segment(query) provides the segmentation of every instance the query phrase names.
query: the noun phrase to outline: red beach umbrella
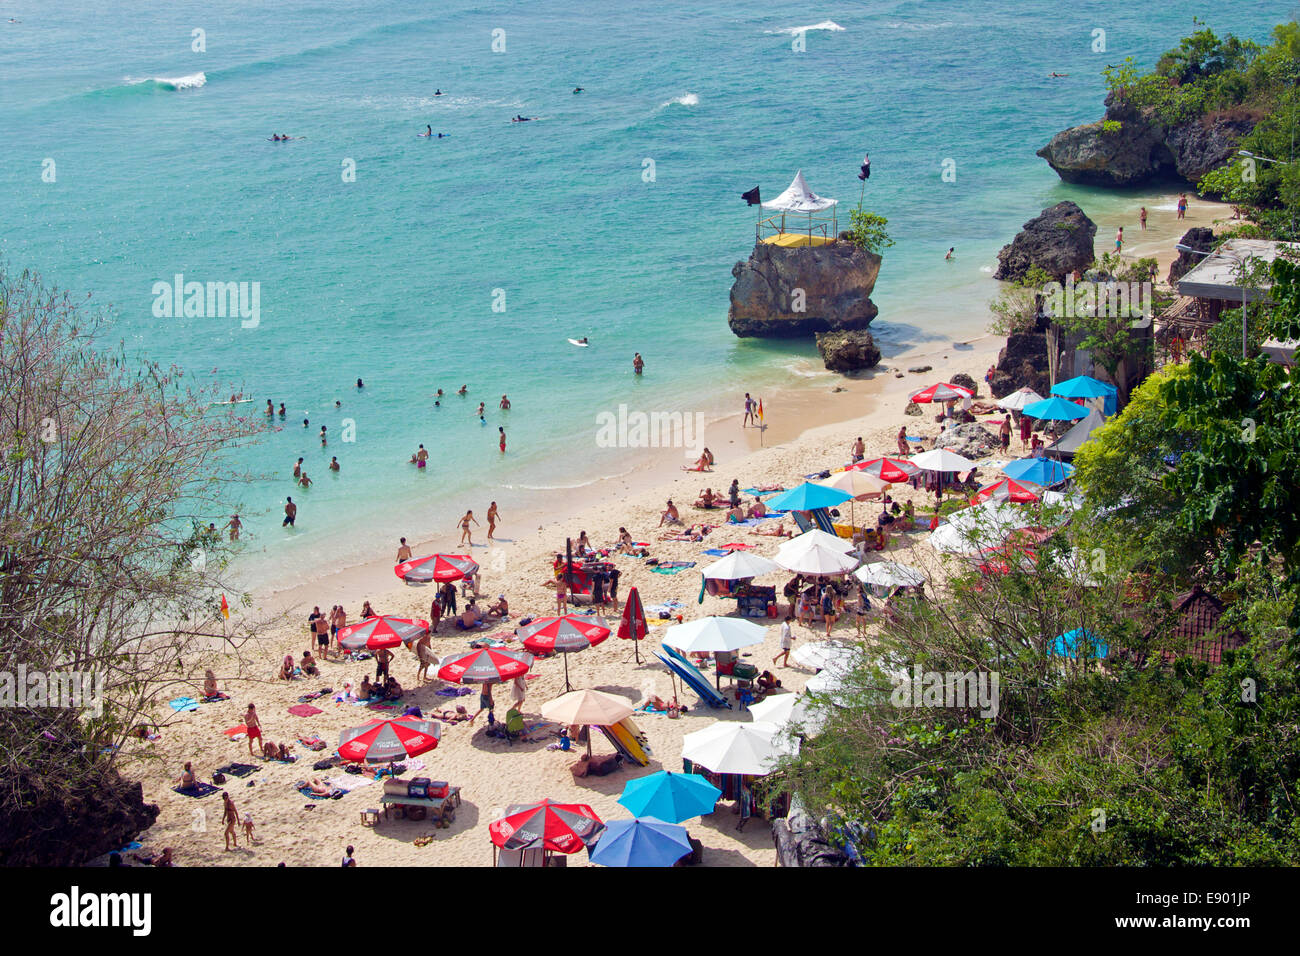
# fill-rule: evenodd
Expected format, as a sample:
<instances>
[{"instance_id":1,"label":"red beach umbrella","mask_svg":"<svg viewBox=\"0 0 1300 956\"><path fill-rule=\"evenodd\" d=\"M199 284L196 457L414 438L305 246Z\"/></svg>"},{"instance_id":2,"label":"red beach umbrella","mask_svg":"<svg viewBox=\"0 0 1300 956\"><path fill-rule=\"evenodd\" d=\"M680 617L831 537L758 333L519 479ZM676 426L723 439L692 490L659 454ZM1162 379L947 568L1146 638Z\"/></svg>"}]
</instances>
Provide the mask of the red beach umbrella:
<instances>
[{"instance_id":1,"label":"red beach umbrella","mask_svg":"<svg viewBox=\"0 0 1300 956\"><path fill-rule=\"evenodd\" d=\"M394 574L408 583L450 582L473 574L479 570L479 565L469 555L434 554L395 565Z\"/></svg>"},{"instance_id":2,"label":"red beach umbrella","mask_svg":"<svg viewBox=\"0 0 1300 956\"><path fill-rule=\"evenodd\" d=\"M420 637L429 630L429 621L420 619L404 619L386 615L368 618L339 630L337 637L339 646L347 650L370 650L395 647Z\"/></svg>"},{"instance_id":3,"label":"red beach umbrella","mask_svg":"<svg viewBox=\"0 0 1300 956\"><path fill-rule=\"evenodd\" d=\"M641 599L637 587L632 587L628 593L617 635L621 639L629 639L638 642L648 636L648 624ZM634 642L634 656L639 664L639 644Z\"/></svg>"},{"instance_id":4,"label":"red beach umbrella","mask_svg":"<svg viewBox=\"0 0 1300 956\"><path fill-rule=\"evenodd\" d=\"M520 652L488 648L457 656L444 662L438 673L438 678L457 683L495 683L513 679L528 672L533 662L532 655Z\"/></svg>"},{"instance_id":5,"label":"red beach umbrella","mask_svg":"<svg viewBox=\"0 0 1300 956\"><path fill-rule=\"evenodd\" d=\"M882 457L857 463L848 467L852 469L859 470L886 483L900 483L908 481L911 477L919 473L920 468L910 461L899 458Z\"/></svg>"},{"instance_id":6,"label":"red beach umbrella","mask_svg":"<svg viewBox=\"0 0 1300 956\"><path fill-rule=\"evenodd\" d=\"M536 619L526 626L515 629L515 634L529 651L535 653L560 652L565 655L565 669L566 691L570 689L567 665L567 654L587 649L602 642L610 636L611 630L602 619L577 615L566 615L561 617L546 617Z\"/></svg>"},{"instance_id":7,"label":"red beach umbrella","mask_svg":"<svg viewBox=\"0 0 1300 956\"><path fill-rule=\"evenodd\" d=\"M1002 500L1007 500L1017 503L1024 503L1040 501L1043 491L1042 486L1031 482L1023 482L1012 479L1006 478L984 486L971 499L972 503L978 503L992 498Z\"/></svg>"},{"instance_id":8,"label":"red beach umbrella","mask_svg":"<svg viewBox=\"0 0 1300 956\"><path fill-rule=\"evenodd\" d=\"M537 804L509 806L505 816L489 825L490 838L495 846L503 849L518 850L538 848L568 854L578 852L606 827L590 806L579 804L559 804L546 799Z\"/></svg>"},{"instance_id":9,"label":"red beach umbrella","mask_svg":"<svg viewBox=\"0 0 1300 956\"><path fill-rule=\"evenodd\" d=\"M963 399L973 397L971 390L948 383L940 383L914 393L910 397L911 401L918 403L929 403Z\"/></svg>"},{"instance_id":10,"label":"red beach umbrella","mask_svg":"<svg viewBox=\"0 0 1300 956\"><path fill-rule=\"evenodd\" d=\"M341 730L338 752L341 759L352 762L389 763L407 757L412 757L434 749L438 744L440 736L440 725L435 722L404 717L402 718L376 720L362 726Z\"/></svg>"}]
</instances>

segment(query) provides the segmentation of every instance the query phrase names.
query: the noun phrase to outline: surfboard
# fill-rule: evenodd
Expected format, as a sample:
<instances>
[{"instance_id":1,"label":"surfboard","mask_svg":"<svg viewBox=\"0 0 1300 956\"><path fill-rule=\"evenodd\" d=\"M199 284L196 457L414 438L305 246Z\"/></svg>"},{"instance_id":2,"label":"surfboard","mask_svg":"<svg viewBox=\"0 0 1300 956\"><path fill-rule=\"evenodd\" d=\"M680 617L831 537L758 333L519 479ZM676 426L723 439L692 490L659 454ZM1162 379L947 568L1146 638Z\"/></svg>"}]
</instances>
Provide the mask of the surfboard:
<instances>
[{"instance_id":1,"label":"surfboard","mask_svg":"<svg viewBox=\"0 0 1300 956\"><path fill-rule=\"evenodd\" d=\"M691 666L683 666L673 659L657 653L654 655L684 682L705 703L711 707L731 707L730 703Z\"/></svg>"},{"instance_id":2,"label":"surfboard","mask_svg":"<svg viewBox=\"0 0 1300 956\"><path fill-rule=\"evenodd\" d=\"M647 766L649 762L648 752L642 745L641 741L625 726L625 722L613 725L599 727L602 732L619 753L629 760L641 766Z\"/></svg>"},{"instance_id":3,"label":"surfboard","mask_svg":"<svg viewBox=\"0 0 1300 956\"><path fill-rule=\"evenodd\" d=\"M570 344L579 347L588 347L590 343L583 342L569 337L568 341Z\"/></svg>"},{"instance_id":4,"label":"surfboard","mask_svg":"<svg viewBox=\"0 0 1300 956\"><path fill-rule=\"evenodd\" d=\"M251 399L243 399L232 401L218 401L210 403L210 406L215 406L234 405L251 403L256 400L249 398Z\"/></svg>"}]
</instances>

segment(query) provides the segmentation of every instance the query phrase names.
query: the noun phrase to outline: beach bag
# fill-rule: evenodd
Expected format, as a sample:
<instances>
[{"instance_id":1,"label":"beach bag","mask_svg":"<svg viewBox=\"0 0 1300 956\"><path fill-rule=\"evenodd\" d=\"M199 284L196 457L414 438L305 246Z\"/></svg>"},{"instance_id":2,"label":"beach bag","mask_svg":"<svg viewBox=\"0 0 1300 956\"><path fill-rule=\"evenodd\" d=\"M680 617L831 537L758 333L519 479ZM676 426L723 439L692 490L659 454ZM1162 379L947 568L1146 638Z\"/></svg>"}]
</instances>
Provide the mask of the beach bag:
<instances>
[{"instance_id":1,"label":"beach bag","mask_svg":"<svg viewBox=\"0 0 1300 956\"><path fill-rule=\"evenodd\" d=\"M219 771L212 774L212 783L216 785L222 785L226 783L226 776Z\"/></svg>"}]
</instances>

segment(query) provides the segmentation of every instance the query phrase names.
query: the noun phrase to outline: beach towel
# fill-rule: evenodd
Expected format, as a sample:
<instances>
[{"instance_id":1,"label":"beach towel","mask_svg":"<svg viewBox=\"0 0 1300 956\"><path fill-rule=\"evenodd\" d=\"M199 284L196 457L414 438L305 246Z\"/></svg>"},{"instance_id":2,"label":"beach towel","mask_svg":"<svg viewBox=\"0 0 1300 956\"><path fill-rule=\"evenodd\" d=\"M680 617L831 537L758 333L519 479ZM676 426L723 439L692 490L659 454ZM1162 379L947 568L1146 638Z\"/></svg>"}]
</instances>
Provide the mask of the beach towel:
<instances>
[{"instance_id":1,"label":"beach towel","mask_svg":"<svg viewBox=\"0 0 1300 956\"><path fill-rule=\"evenodd\" d=\"M174 792L190 797L199 798L205 797L214 793L219 792L219 788L211 784L202 782L198 782L192 787L188 788L176 787L172 788Z\"/></svg>"},{"instance_id":2,"label":"beach towel","mask_svg":"<svg viewBox=\"0 0 1300 956\"><path fill-rule=\"evenodd\" d=\"M359 774L345 775L341 777L324 779L324 783L329 786L335 791L346 793L361 787L373 784L375 779L363 773Z\"/></svg>"},{"instance_id":3,"label":"beach towel","mask_svg":"<svg viewBox=\"0 0 1300 956\"><path fill-rule=\"evenodd\" d=\"M745 550L754 548L753 544L735 542L731 542L722 546L728 551Z\"/></svg>"},{"instance_id":4,"label":"beach towel","mask_svg":"<svg viewBox=\"0 0 1300 956\"><path fill-rule=\"evenodd\" d=\"M288 708L288 712L296 716L307 717L322 713L322 710L309 704L301 703Z\"/></svg>"},{"instance_id":5,"label":"beach towel","mask_svg":"<svg viewBox=\"0 0 1300 956\"><path fill-rule=\"evenodd\" d=\"M199 706L198 702L194 699L189 697L179 697L168 702L169 706L175 711L180 712L197 710Z\"/></svg>"},{"instance_id":6,"label":"beach towel","mask_svg":"<svg viewBox=\"0 0 1300 956\"><path fill-rule=\"evenodd\" d=\"M345 795L346 791L341 789L335 788L327 795L313 793L309 786L305 785L296 789L300 794L310 799L315 800L338 799Z\"/></svg>"},{"instance_id":7,"label":"beach towel","mask_svg":"<svg viewBox=\"0 0 1300 956\"><path fill-rule=\"evenodd\" d=\"M214 695L201 697L201 703L209 703L223 701L231 699L229 695L220 692Z\"/></svg>"},{"instance_id":8,"label":"beach towel","mask_svg":"<svg viewBox=\"0 0 1300 956\"><path fill-rule=\"evenodd\" d=\"M743 494L749 495L755 497L761 497L765 495L769 495L786 490L782 487L777 487L770 486L766 487L755 487L742 489Z\"/></svg>"},{"instance_id":9,"label":"beach towel","mask_svg":"<svg viewBox=\"0 0 1300 956\"><path fill-rule=\"evenodd\" d=\"M144 845L138 841L132 841L117 852L124 853L138 849L139 849Z\"/></svg>"},{"instance_id":10,"label":"beach towel","mask_svg":"<svg viewBox=\"0 0 1300 956\"><path fill-rule=\"evenodd\" d=\"M435 691L435 695L446 697L456 697L468 695L472 693L472 689L467 687L445 687Z\"/></svg>"},{"instance_id":11,"label":"beach towel","mask_svg":"<svg viewBox=\"0 0 1300 956\"><path fill-rule=\"evenodd\" d=\"M307 703L333 693L333 688L327 688L322 690L301 696L297 699L301 703Z\"/></svg>"},{"instance_id":12,"label":"beach towel","mask_svg":"<svg viewBox=\"0 0 1300 956\"><path fill-rule=\"evenodd\" d=\"M313 751L323 750L327 746L325 741L317 735L313 735L309 737L299 736L297 739L299 743Z\"/></svg>"},{"instance_id":13,"label":"beach towel","mask_svg":"<svg viewBox=\"0 0 1300 956\"><path fill-rule=\"evenodd\" d=\"M675 574L681 571L695 566L695 562L691 561L673 561L669 562L662 562L651 569L654 573L665 574Z\"/></svg>"},{"instance_id":14,"label":"beach towel","mask_svg":"<svg viewBox=\"0 0 1300 956\"><path fill-rule=\"evenodd\" d=\"M220 768L216 772L243 778L257 771L257 766L241 763L232 763Z\"/></svg>"},{"instance_id":15,"label":"beach towel","mask_svg":"<svg viewBox=\"0 0 1300 956\"><path fill-rule=\"evenodd\" d=\"M247 726L242 724L223 731L224 735L233 740L246 735L247 733Z\"/></svg>"},{"instance_id":16,"label":"beach towel","mask_svg":"<svg viewBox=\"0 0 1300 956\"><path fill-rule=\"evenodd\" d=\"M394 702L380 702L367 704L367 709L376 710L396 710L403 706L401 700Z\"/></svg>"},{"instance_id":17,"label":"beach towel","mask_svg":"<svg viewBox=\"0 0 1300 956\"><path fill-rule=\"evenodd\" d=\"M725 556L730 553L728 550L722 549L706 549L701 553L712 556Z\"/></svg>"}]
</instances>

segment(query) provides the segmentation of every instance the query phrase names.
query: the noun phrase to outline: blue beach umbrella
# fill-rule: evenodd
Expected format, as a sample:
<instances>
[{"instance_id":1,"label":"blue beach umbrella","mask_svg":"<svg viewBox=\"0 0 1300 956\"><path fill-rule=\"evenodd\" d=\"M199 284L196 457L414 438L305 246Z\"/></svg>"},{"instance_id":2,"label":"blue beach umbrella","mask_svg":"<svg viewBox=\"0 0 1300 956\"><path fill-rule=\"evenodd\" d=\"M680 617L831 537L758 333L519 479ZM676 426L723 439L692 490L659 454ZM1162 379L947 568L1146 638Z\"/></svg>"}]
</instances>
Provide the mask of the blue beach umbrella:
<instances>
[{"instance_id":1,"label":"blue beach umbrella","mask_svg":"<svg viewBox=\"0 0 1300 956\"><path fill-rule=\"evenodd\" d=\"M1084 399L1102 397L1116 393L1117 389L1113 386L1087 375L1081 375L1056 384L1051 390L1051 394L1069 399L1078 398Z\"/></svg>"},{"instance_id":2,"label":"blue beach umbrella","mask_svg":"<svg viewBox=\"0 0 1300 956\"><path fill-rule=\"evenodd\" d=\"M589 848L589 859L596 864L613 867L670 867L692 850L685 828L650 818L609 821L595 846Z\"/></svg>"},{"instance_id":3,"label":"blue beach umbrella","mask_svg":"<svg viewBox=\"0 0 1300 956\"><path fill-rule=\"evenodd\" d=\"M1052 653L1059 656L1076 658L1080 657L1080 645L1086 642L1089 646L1090 656L1100 659L1106 656L1108 652L1108 646L1097 634L1085 629L1075 629L1057 636L1052 643Z\"/></svg>"},{"instance_id":4,"label":"blue beach umbrella","mask_svg":"<svg viewBox=\"0 0 1300 956\"><path fill-rule=\"evenodd\" d=\"M837 489L815 484L806 481L800 486L777 495L766 502L766 507L770 510L786 511L790 510L807 511L835 506L849 500L853 497L850 493Z\"/></svg>"},{"instance_id":5,"label":"blue beach umbrella","mask_svg":"<svg viewBox=\"0 0 1300 956\"><path fill-rule=\"evenodd\" d=\"M1043 420L1073 420L1085 417L1088 413L1088 409L1060 397L1054 397L1027 405L1022 409L1022 413L1032 418Z\"/></svg>"},{"instance_id":6,"label":"blue beach umbrella","mask_svg":"<svg viewBox=\"0 0 1300 956\"><path fill-rule=\"evenodd\" d=\"M1010 462L1001 469L1003 473L1016 480L1033 482L1046 487L1061 483L1074 473L1074 466L1053 459L1041 458L1025 458Z\"/></svg>"},{"instance_id":7,"label":"blue beach umbrella","mask_svg":"<svg viewBox=\"0 0 1300 956\"><path fill-rule=\"evenodd\" d=\"M721 796L721 791L699 774L675 774L665 770L630 781L617 801L637 817L650 817L676 824L712 812L717 801Z\"/></svg>"}]
</instances>

